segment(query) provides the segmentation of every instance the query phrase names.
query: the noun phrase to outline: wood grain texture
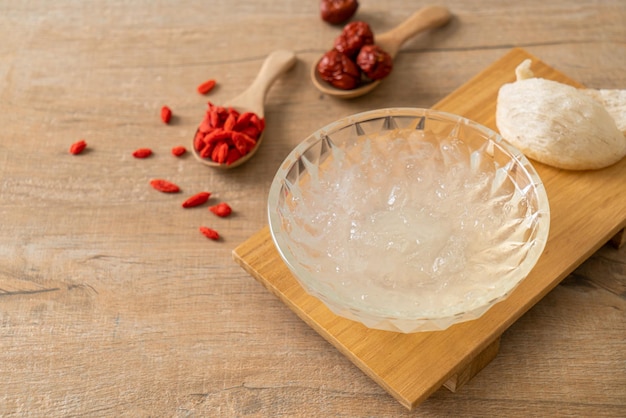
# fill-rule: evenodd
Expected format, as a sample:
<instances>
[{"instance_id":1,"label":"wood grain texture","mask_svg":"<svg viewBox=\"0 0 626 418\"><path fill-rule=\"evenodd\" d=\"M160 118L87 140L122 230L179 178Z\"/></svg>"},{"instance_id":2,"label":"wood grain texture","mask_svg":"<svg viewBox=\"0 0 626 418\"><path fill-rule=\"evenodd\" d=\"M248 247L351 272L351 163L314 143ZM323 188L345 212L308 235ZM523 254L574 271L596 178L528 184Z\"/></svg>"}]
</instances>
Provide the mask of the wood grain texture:
<instances>
[{"instance_id":1,"label":"wood grain texture","mask_svg":"<svg viewBox=\"0 0 626 418\"><path fill-rule=\"evenodd\" d=\"M0 416L405 416L409 413L231 260L231 251L266 224L266 197L273 174L287 153L312 131L344 115L386 106L432 106L515 46L521 46L557 70L591 88L626 88L626 4L619 0L501 2L494 0L437 2L450 8L456 17L444 28L409 41L398 55L393 75L366 97L344 102L318 94L308 80L310 66L331 44L339 29L320 22L316 1L218 0L56 1L0 1L0 358ZM602 247L502 335L500 355L458 392L437 391L410 416L621 416L626 406L625 248ZM294 49L300 61L269 92L266 106L267 136L254 161L228 173L209 171L189 155L177 161L168 152L173 145L187 145L209 97L197 95L195 86L210 77L220 82L209 98L217 103L233 98L251 82L264 57L275 48ZM178 198L153 192L146 183L157 176L177 181L185 194L207 189L216 201L229 201L235 212L231 218L215 219L204 209L183 211ZM400 22L418 6L401 0L362 1L358 17L370 21L376 31L385 31ZM224 239L214 244L196 231L201 224L217 227ZM90 144L88 152L76 158L66 153L70 144L82 137ZM155 156L145 161L134 160L129 153L141 146L152 146ZM172 125L162 125L157 114L164 103L175 111Z\"/></svg>"}]
</instances>

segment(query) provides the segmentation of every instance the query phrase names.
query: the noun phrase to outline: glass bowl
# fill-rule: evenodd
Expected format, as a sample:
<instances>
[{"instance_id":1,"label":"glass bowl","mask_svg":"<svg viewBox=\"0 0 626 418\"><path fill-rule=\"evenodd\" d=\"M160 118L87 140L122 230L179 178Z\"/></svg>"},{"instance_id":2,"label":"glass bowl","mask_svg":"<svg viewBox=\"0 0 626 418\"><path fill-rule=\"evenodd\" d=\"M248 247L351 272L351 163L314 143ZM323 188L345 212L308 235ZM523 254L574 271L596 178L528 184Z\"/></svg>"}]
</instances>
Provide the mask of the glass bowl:
<instances>
[{"instance_id":1,"label":"glass bowl","mask_svg":"<svg viewBox=\"0 0 626 418\"><path fill-rule=\"evenodd\" d=\"M283 162L271 184L268 201L269 222L272 238L281 256L297 280L307 292L320 300L337 315L360 322L370 328L406 333L444 329L454 324L478 318L492 306L506 297L528 275L544 249L549 229L549 206L544 187L536 171L524 155L491 130L465 118L434 110L411 108L391 108L365 112L341 119L315 132L296 147Z\"/></svg>"}]
</instances>

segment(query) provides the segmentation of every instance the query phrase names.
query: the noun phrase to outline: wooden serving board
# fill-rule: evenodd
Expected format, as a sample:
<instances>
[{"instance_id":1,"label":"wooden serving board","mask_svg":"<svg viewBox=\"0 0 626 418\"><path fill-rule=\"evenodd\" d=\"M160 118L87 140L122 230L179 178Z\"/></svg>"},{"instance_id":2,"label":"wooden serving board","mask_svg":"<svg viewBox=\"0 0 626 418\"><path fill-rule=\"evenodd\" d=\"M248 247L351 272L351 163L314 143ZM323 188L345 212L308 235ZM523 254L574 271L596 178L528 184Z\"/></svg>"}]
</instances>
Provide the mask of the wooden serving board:
<instances>
[{"instance_id":1,"label":"wooden serving board","mask_svg":"<svg viewBox=\"0 0 626 418\"><path fill-rule=\"evenodd\" d=\"M479 319L452 326L446 330L405 334L369 329L360 324L335 315L317 299L307 294L295 280L275 249L267 226L233 250L233 258L248 272L277 296L302 319L407 408L412 409L443 385L454 391L470 379L496 356L502 333L601 246L613 237L620 246L623 242L626 223L626 158L618 163L603 170L578 172L561 170L537 163L533 163L545 185L551 207L551 229L546 247L535 268L507 299L497 304ZM461 115L495 129L495 114L497 91L502 84L515 81L514 68L527 57L533 60L532 68L536 76L581 86L521 49L514 49L433 107L437 109Z\"/></svg>"}]
</instances>

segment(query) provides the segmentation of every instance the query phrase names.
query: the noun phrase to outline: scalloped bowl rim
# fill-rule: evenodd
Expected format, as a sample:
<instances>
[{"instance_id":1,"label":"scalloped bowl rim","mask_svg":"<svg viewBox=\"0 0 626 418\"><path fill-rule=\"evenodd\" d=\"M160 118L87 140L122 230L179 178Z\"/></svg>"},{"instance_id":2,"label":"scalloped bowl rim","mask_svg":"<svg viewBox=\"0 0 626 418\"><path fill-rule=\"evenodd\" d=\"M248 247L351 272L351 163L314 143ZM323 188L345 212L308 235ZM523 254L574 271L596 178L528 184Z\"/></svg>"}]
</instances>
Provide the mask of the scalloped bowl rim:
<instances>
[{"instance_id":1,"label":"scalloped bowl rim","mask_svg":"<svg viewBox=\"0 0 626 418\"><path fill-rule=\"evenodd\" d=\"M478 318L497 303L507 298L528 275L536 264L544 250L548 237L550 226L550 214L548 198L543 183L534 167L521 151L509 143L498 133L479 123L458 115L433 109L402 107L396 107L365 111L344 117L328 124L311 134L291 151L281 164L271 183L267 204L270 233L278 253L297 281L309 295L314 296L337 315L359 322L371 328L407 333L422 331L443 330L454 324ZM465 124L478 131L486 138L492 141L522 167L525 174L531 180L538 204L538 211L543 215L540 220L540 229L535 238L536 244L528 251L528 255L518 267L524 271L511 287L498 297L468 311L453 315L404 317L382 316L374 311L366 311L352 306L330 294L323 294L309 287L300 276L307 275L314 280L313 276L300 270L296 259L287 248L287 244L280 228L281 222L275 206L283 186L285 176L307 150L314 146L326 136L344 127L376 118L383 118L388 116L411 117L420 117L437 116L453 122ZM388 321L398 324L389 326Z\"/></svg>"}]
</instances>

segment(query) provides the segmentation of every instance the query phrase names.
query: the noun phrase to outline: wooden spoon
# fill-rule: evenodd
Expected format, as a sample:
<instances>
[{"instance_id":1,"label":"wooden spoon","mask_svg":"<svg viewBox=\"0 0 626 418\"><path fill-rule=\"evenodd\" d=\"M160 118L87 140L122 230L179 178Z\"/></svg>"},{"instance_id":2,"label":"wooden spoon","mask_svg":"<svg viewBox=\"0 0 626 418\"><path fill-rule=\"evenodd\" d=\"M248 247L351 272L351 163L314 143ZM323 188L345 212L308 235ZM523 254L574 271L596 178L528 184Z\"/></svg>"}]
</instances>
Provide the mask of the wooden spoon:
<instances>
[{"instance_id":1,"label":"wooden spoon","mask_svg":"<svg viewBox=\"0 0 626 418\"><path fill-rule=\"evenodd\" d=\"M253 112L262 119L264 116L264 107L265 97L270 87L279 76L291 68L296 63L296 56L292 51L284 50L278 50L269 54L265 60L258 74L252 83L246 90L236 97L224 104L225 107L231 107L242 113L248 111ZM201 157L195 147L192 139L192 148L194 156L202 163L210 167L225 169L234 168L244 163L254 155L261 144L264 134L262 133L253 149L245 155L230 164L221 164L205 158Z\"/></svg>"},{"instance_id":2,"label":"wooden spoon","mask_svg":"<svg viewBox=\"0 0 626 418\"><path fill-rule=\"evenodd\" d=\"M452 16L448 9L440 6L427 6L420 9L399 25L392 29L375 37L375 44L379 46L394 58L403 44L411 38L424 31L442 26L448 22ZM311 77L314 84L321 92L336 97L346 99L354 98L365 94L377 87L381 80L377 80L360 86L354 89L348 90L344 90L336 88L322 79L317 72L317 62L313 67L311 73Z\"/></svg>"}]
</instances>

